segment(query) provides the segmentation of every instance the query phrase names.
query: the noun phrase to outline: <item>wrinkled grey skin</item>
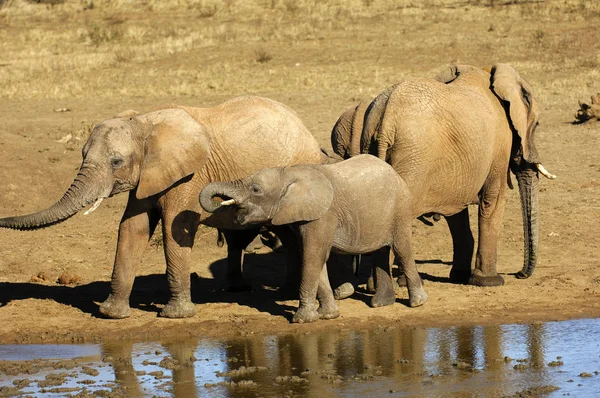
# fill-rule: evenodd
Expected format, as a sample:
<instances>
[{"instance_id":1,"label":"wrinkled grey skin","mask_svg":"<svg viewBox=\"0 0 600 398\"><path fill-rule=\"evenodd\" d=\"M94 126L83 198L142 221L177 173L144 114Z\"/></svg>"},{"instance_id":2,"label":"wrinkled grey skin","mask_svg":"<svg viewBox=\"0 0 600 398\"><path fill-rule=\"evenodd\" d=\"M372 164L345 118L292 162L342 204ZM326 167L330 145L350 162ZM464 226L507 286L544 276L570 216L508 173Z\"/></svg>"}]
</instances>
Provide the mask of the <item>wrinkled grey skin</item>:
<instances>
[{"instance_id":1,"label":"wrinkled grey skin","mask_svg":"<svg viewBox=\"0 0 600 398\"><path fill-rule=\"evenodd\" d=\"M331 319L340 315L329 282L325 265L331 250L349 254L360 254L372 252L377 256L377 280L382 289L378 289L371 302L374 307L392 304L395 300L389 265L389 253L390 247L402 262L407 279L410 303L412 307L424 304L427 298L416 269L411 247L412 202L406 185L394 170L386 163L370 155L360 155L345 161L329 165L301 165L261 170L249 177L229 182L212 183L204 188L200 196L200 202L204 210L217 214L232 208L236 209L236 219L242 225L270 222L274 225L289 224L299 237L303 255L299 308L293 318L293 322L311 322L320 318ZM222 201L234 199L235 203L228 206L221 206ZM315 297L319 300L318 310L315 304Z\"/></svg>"},{"instance_id":2,"label":"wrinkled grey skin","mask_svg":"<svg viewBox=\"0 0 600 398\"><path fill-rule=\"evenodd\" d=\"M413 198L412 216L417 217L431 212L445 215L453 238L454 257L450 277L453 281L483 286L503 285L504 280L496 271L497 248L507 191L510 181L509 169L517 176L523 211L525 243L525 259L523 269L516 276L525 279L532 274L536 264L538 241L538 166L540 159L534 143L534 135L540 114L530 86L510 65L498 64L486 71L467 65L456 65L449 68L436 79L414 79L397 84L387 89L372 102L366 114L361 143L361 150L375 154L390 164L407 183ZM479 238L474 271L471 266L475 242L469 225L468 208L469 204L479 204Z\"/></svg>"},{"instance_id":3,"label":"wrinkled grey skin","mask_svg":"<svg viewBox=\"0 0 600 398\"><path fill-rule=\"evenodd\" d=\"M240 178L266 167L285 166L300 163L320 163L323 159L318 143L291 109L280 103L260 97L246 96L232 99L212 108L196 108L175 106L140 115L133 114L104 121L95 127L82 151L83 159L82 165L72 185L60 200L49 208L34 214L0 219L0 227L26 230L46 227L64 221L98 199L129 191L129 199L119 227L119 234L109 297L100 307L100 312L111 318L124 318L131 314L129 299L138 264L159 220L162 221L163 243L167 266L167 276L172 297L162 311L161 316L177 318L193 316L196 310L191 300L189 256L193 247L195 234L200 223L223 229L244 229L235 220L235 212L221 212L218 216L204 212L200 207L197 199L202 188L212 181L225 181ZM236 257L241 264L241 243L230 257Z\"/></svg>"},{"instance_id":4,"label":"wrinkled grey skin","mask_svg":"<svg viewBox=\"0 0 600 398\"><path fill-rule=\"evenodd\" d=\"M362 153L361 150L361 139L364 121L364 117L371 100L363 100L355 106L345 111L339 118L332 129L331 138L331 144L334 152L344 160Z\"/></svg>"}]
</instances>

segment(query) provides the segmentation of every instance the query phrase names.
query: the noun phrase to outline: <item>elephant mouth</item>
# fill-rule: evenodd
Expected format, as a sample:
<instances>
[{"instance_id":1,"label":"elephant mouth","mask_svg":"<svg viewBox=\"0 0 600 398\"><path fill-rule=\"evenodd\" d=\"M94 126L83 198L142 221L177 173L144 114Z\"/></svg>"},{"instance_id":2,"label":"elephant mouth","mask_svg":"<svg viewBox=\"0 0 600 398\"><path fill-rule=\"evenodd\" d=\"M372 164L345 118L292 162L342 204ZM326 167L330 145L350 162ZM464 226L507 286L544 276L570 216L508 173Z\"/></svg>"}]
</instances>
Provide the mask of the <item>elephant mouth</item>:
<instances>
[{"instance_id":1,"label":"elephant mouth","mask_svg":"<svg viewBox=\"0 0 600 398\"><path fill-rule=\"evenodd\" d=\"M129 191L134 189L135 185L128 181L117 179L114 183L111 191L108 197L111 197L115 195L120 193Z\"/></svg>"},{"instance_id":2,"label":"elephant mouth","mask_svg":"<svg viewBox=\"0 0 600 398\"><path fill-rule=\"evenodd\" d=\"M217 194L211 197L211 201L215 209L220 209L220 208L233 206L240 207L240 206L236 201L236 200L229 196L222 194Z\"/></svg>"}]
</instances>

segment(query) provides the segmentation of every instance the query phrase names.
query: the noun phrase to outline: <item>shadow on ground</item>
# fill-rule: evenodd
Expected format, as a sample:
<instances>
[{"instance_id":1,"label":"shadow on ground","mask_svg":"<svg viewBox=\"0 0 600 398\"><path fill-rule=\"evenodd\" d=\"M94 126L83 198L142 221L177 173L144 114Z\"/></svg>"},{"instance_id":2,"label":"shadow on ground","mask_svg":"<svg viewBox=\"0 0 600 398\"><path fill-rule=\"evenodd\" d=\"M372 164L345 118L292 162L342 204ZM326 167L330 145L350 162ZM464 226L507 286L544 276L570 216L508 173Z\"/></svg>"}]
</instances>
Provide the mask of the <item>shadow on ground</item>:
<instances>
[{"instance_id":1,"label":"shadow on ground","mask_svg":"<svg viewBox=\"0 0 600 398\"><path fill-rule=\"evenodd\" d=\"M295 307L276 302L290 298L291 292L280 292L280 287L284 285L286 269L286 255L276 252L245 254L243 276L253 288L251 292L226 292L225 287L226 259L217 260L208 267L213 277L203 277L194 272L191 274L192 300L195 304L216 303L234 303L274 315L291 319ZM0 308L15 300L36 299L53 300L59 303L76 308L95 317L102 317L98 309L99 304L108 297L110 290L110 281L100 281L76 286L53 285L30 282L0 282ZM158 313L170 298L165 274L151 274L136 277L130 300L131 308ZM336 266L345 268L345 274L353 279L354 284L365 284L370 273L370 261L366 255L357 277L352 276L351 261L337 260ZM352 298L369 304L372 295L361 289L357 289ZM436 282L450 283L448 279L421 273L423 279ZM432 263L449 264L440 260L421 260L417 263ZM394 276L398 277L399 271L394 267Z\"/></svg>"}]
</instances>

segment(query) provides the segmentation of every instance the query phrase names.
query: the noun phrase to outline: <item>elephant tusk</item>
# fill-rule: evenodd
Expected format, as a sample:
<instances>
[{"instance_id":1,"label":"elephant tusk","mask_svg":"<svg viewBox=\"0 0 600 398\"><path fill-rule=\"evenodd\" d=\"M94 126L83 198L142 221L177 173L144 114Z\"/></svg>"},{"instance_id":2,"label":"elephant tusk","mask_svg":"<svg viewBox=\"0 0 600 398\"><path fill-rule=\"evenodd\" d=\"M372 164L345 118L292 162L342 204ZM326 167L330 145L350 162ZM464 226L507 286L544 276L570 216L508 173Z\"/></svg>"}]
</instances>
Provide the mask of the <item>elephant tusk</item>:
<instances>
[{"instance_id":1,"label":"elephant tusk","mask_svg":"<svg viewBox=\"0 0 600 398\"><path fill-rule=\"evenodd\" d=\"M231 200L227 200L220 203L220 206L227 206L232 205L236 203L235 199L229 199Z\"/></svg>"},{"instance_id":2,"label":"elephant tusk","mask_svg":"<svg viewBox=\"0 0 600 398\"><path fill-rule=\"evenodd\" d=\"M92 207L85 212L84 215L88 215L97 209L103 200L105 198L98 198L94 204L93 203Z\"/></svg>"},{"instance_id":3,"label":"elephant tusk","mask_svg":"<svg viewBox=\"0 0 600 398\"><path fill-rule=\"evenodd\" d=\"M547 178L550 179L556 179L557 177L557 176L550 173L549 173L541 163L537 163L536 166L539 172Z\"/></svg>"}]
</instances>

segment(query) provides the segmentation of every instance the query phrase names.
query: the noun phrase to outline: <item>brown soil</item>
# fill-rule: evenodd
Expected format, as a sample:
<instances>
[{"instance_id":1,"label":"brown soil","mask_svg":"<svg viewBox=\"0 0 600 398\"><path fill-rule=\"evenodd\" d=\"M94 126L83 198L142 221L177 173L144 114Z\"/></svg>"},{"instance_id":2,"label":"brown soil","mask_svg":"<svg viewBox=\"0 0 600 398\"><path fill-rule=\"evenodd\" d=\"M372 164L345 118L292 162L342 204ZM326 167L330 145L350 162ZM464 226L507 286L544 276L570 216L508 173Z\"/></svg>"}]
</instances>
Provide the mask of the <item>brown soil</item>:
<instances>
[{"instance_id":1,"label":"brown soil","mask_svg":"<svg viewBox=\"0 0 600 398\"><path fill-rule=\"evenodd\" d=\"M63 194L81 162L80 150L90 126L125 109L147 110L164 102L208 107L234 95L254 93L282 101L296 110L322 145L328 146L329 132L338 116L359 98L374 95L406 76L433 76L441 66L455 60L481 66L498 62L512 63L533 85L543 112L537 143L546 167L559 178L554 181L542 180L540 257L534 276L527 280L518 280L512 275L521 269L523 240L518 192L510 192L498 255L498 269L505 279L505 286L493 288L453 285L447 279L452 254L450 237L444 220L431 227L415 222L414 248L430 299L423 308L408 308L406 290L400 291L397 304L376 310L368 307L368 295L360 292L339 303L341 318L304 325L289 324L298 301L280 301L272 287L281 283L281 255L266 250L246 256L246 274L255 287L251 293L228 293L221 291L226 250L216 246L216 231L201 227L192 259L193 298L198 312L194 318L178 320L157 318L157 313L167 300L164 257L159 239L153 239L140 265L132 299L133 314L128 320L101 319L97 307L108 295L119 220L127 198L124 194L108 200L90 216L79 214L63 223L43 230L26 232L0 230L0 343L93 341L105 338L159 338L190 335L227 336L242 334L315 331L326 328L357 327L391 324L428 326L528 322L600 316L600 242L597 224L600 214L600 137L597 124L571 125L578 100L600 90L598 74L600 43L595 27L600 21L600 9L580 10L569 2L527 3L493 7L467 5L437 8L430 1L425 8L392 8L376 13L379 2L361 2L364 19L358 11L347 14L307 7L313 2L304 1L298 10L281 4L264 12L280 16L279 25L289 22L287 34L277 31L270 18L236 20L232 10L202 16L203 26L195 25L199 16L184 10L169 16L156 11L118 14L119 10L98 8L75 13L58 5L30 21L25 14L0 12L0 34L9 58L0 59L0 216L28 213L46 207ZM169 51L144 53L139 42L146 37L160 44L167 24L175 24L170 34L184 36L188 29L209 29L207 46L170 43ZM112 48L132 53L117 56L112 63L89 64L78 70L76 53L111 54ZM48 40L58 36L51 49L38 56L37 36L29 32L27 22L47 30ZM82 27L80 15L85 15L87 26L96 22L99 33ZM316 25L299 24L304 11ZM72 55L51 61L66 49L71 44ZM201 78L181 86L194 70ZM121 29L121 36L110 36L104 29ZM78 39L82 28L87 29L87 41ZM256 32L260 39L245 33Z\"/></svg>"}]
</instances>

